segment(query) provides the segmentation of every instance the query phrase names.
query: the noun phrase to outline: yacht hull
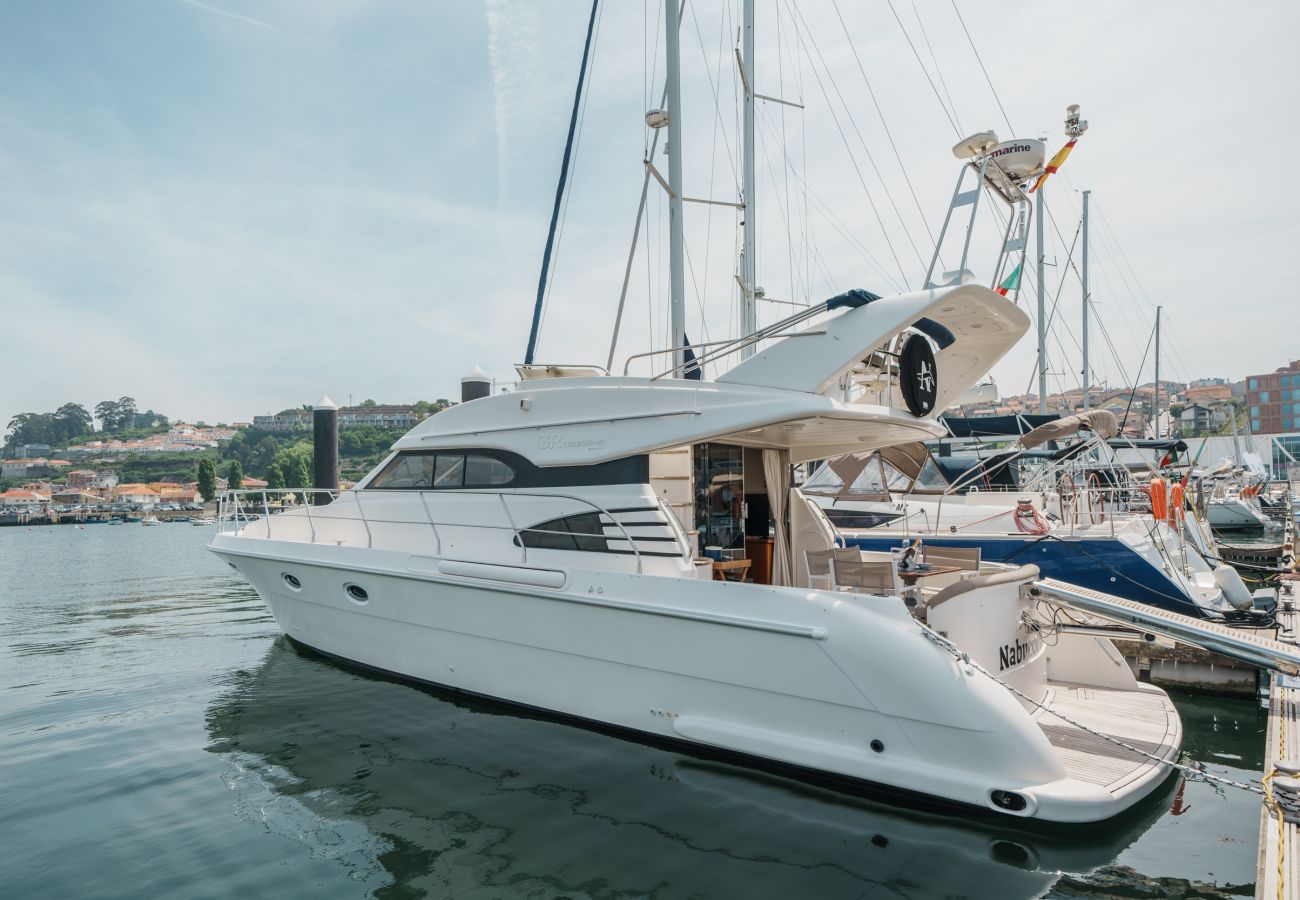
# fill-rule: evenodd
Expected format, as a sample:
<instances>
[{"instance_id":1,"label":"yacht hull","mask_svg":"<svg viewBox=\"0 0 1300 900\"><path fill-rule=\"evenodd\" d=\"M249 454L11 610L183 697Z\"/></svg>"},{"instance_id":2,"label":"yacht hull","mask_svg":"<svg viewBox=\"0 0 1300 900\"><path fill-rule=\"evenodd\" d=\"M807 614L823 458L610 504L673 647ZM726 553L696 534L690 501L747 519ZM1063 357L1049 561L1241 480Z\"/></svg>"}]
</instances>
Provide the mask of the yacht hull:
<instances>
[{"instance_id":1,"label":"yacht hull","mask_svg":"<svg viewBox=\"0 0 1300 900\"><path fill-rule=\"evenodd\" d=\"M998 813L1063 822L1095 822L1120 813L1157 788L1169 772L1163 765L1138 765L1118 790L1072 778L1036 721L1004 686L965 666L926 635L897 599L572 569L553 582L545 570L499 567L500 574L404 553L217 535L210 547L248 578L290 638L330 657L387 674L695 749L760 761L765 767L917 795ZM1002 678L1027 685L1045 663L1040 650ZM1020 810L999 809L995 792L1011 792L1026 801ZM1165 760L1176 754L1180 730L1162 740ZM983 642L992 648L1005 636L990 632ZM363 603L347 592L349 584L363 589Z\"/></svg>"},{"instance_id":2,"label":"yacht hull","mask_svg":"<svg viewBox=\"0 0 1300 900\"><path fill-rule=\"evenodd\" d=\"M1118 537L1080 538L1071 536L1047 537L1040 535L969 535L953 536L927 533L921 536L925 544L939 547L980 548L982 559L988 562L1037 565L1044 576L1198 618L1203 616L1201 609L1180 585ZM888 552L910 538L900 533L845 532L846 543L864 550Z\"/></svg>"},{"instance_id":3,"label":"yacht hull","mask_svg":"<svg viewBox=\"0 0 1300 900\"><path fill-rule=\"evenodd\" d=\"M1270 524L1267 518L1252 505L1240 499L1228 499L1226 500L1211 500L1207 506L1207 519L1212 527L1222 529L1264 529Z\"/></svg>"}]
</instances>

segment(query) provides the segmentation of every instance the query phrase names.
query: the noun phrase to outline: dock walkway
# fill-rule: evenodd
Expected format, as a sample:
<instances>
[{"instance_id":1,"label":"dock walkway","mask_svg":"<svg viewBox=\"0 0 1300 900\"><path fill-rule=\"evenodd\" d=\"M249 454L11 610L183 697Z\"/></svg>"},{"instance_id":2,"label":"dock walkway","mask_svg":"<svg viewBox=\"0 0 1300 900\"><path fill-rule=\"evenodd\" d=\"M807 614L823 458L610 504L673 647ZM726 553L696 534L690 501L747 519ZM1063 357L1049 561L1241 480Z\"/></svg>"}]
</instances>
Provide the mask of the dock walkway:
<instances>
[{"instance_id":1,"label":"dock walkway","mask_svg":"<svg viewBox=\"0 0 1300 900\"><path fill-rule=\"evenodd\" d=\"M1256 896L1265 900L1283 900L1300 897L1300 826L1293 822L1280 821L1273 804L1266 798L1261 815ZM1300 767L1300 678L1278 674L1273 676L1271 685L1264 771L1266 775L1279 763Z\"/></svg>"}]
</instances>

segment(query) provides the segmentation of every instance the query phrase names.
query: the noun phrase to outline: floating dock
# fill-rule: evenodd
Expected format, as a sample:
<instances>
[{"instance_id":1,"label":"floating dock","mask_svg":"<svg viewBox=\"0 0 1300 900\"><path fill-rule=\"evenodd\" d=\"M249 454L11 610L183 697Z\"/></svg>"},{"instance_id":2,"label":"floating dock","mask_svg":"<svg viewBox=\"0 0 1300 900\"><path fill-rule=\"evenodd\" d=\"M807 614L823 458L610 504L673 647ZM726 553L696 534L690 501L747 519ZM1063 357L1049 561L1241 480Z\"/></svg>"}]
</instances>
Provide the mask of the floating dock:
<instances>
[{"instance_id":1,"label":"floating dock","mask_svg":"<svg viewBox=\"0 0 1300 900\"><path fill-rule=\"evenodd\" d=\"M1256 889L1256 897L1262 900L1283 900L1300 897L1300 825L1279 819L1277 809L1269 797L1262 805ZM1267 776L1279 763L1290 766L1300 765L1300 679L1279 674L1273 676L1270 690L1264 771Z\"/></svg>"}]
</instances>

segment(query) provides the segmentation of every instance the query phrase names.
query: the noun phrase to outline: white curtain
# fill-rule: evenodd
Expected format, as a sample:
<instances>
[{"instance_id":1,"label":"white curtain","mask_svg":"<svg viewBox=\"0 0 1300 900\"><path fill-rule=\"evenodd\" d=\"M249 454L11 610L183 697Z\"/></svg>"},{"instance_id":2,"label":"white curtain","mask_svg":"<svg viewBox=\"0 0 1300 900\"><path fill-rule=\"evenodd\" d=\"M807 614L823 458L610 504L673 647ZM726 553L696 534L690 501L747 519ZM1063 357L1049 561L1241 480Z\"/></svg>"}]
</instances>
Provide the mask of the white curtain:
<instances>
[{"instance_id":1,"label":"white curtain","mask_svg":"<svg viewBox=\"0 0 1300 900\"><path fill-rule=\"evenodd\" d=\"M775 524L772 572L772 585L787 585L791 584L790 552L786 514L791 483L788 450L776 450L768 449L763 451L763 461L770 512Z\"/></svg>"}]
</instances>

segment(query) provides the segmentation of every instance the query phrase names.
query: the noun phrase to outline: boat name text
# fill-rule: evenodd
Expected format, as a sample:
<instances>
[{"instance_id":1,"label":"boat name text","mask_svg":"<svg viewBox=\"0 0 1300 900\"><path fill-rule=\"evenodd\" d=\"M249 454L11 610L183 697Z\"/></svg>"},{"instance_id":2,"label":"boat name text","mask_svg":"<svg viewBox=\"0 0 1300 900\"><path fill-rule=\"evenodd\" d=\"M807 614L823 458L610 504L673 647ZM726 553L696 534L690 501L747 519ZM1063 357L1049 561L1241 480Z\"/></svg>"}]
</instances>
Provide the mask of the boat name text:
<instances>
[{"instance_id":1,"label":"boat name text","mask_svg":"<svg viewBox=\"0 0 1300 900\"><path fill-rule=\"evenodd\" d=\"M1034 638L1026 641L1017 640L1013 643L1005 644L999 648L999 671L1003 671L1021 664L1031 657L1037 650L1041 640Z\"/></svg>"},{"instance_id":2,"label":"boat name text","mask_svg":"<svg viewBox=\"0 0 1300 900\"><path fill-rule=\"evenodd\" d=\"M570 441L566 441L562 432L545 432L538 435L537 445L540 450L583 449L594 451L603 449L605 445L605 439L594 439Z\"/></svg>"}]
</instances>

